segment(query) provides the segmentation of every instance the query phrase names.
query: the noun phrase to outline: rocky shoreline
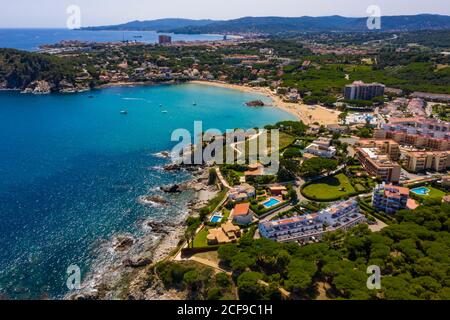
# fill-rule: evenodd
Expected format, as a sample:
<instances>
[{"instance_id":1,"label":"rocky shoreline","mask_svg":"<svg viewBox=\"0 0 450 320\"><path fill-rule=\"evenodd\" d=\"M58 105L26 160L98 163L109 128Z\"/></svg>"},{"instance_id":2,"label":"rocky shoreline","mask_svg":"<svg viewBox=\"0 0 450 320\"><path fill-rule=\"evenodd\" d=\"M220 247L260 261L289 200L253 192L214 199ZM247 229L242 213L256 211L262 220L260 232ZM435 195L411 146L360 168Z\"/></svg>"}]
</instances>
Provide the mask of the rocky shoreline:
<instances>
[{"instance_id":1,"label":"rocky shoreline","mask_svg":"<svg viewBox=\"0 0 450 320\"><path fill-rule=\"evenodd\" d=\"M105 252L107 257L97 262L88 276L84 280L80 291L66 295L65 299L74 300L86 300L137 299L142 300L149 299L153 300L182 299L182 293L174 292L167 292L158 281L149 282L149 271L154 264L169 257L182 243L185 230L185 221L187 217L196 215L199 209L206 205L209 199L218 194L214 187L208 186L208 167L197 167L196 171L189 167L193 175L192 179L180 185L172 186L161 186L161 192L168 193L176 189L176 193L181 192L195 192L195 198L189 202L186 212L176 221L166 219L162 221L148 220L142 222L140 227L143 231L141 236L134 236L130 234L117 234L109 243L105 243L101 249ZM164 199L165 198L157 196L143 196L153 198L149 200ZM169 201L164 200L160 205L171 205ZM181 168L177 170L185 170Z\"/></svg>"}]
</instances>

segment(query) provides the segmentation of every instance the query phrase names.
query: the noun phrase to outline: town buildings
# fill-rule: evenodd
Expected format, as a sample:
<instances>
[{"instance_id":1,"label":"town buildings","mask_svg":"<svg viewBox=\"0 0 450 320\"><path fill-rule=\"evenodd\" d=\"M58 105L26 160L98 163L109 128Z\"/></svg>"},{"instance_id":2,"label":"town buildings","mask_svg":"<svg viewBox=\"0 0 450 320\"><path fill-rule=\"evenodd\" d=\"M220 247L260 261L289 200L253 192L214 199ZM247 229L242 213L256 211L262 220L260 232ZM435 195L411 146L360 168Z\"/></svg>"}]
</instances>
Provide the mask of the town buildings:
<instances>
[{"instance_id":1,"label":"town buildings","mask_svg":"<svg viewBox=\"0 0 450 320\"><path fill-rule=\"evenodd\" d=\"M419 172L427 170L435 171L439 172L444 171L450 167L450 151L413 151L405 153L405 160L404 162L406 170L413 172Z\"/></svg>"},{"instance_id":2,"label":"town buildings","mask_svg":"<svg viewBox=\"0 0 450 320\"><path fill-rule=\"evenodd\" d=\"M316 140L306 148L305 147L304 152L312 154L321 157L327 158L331 158L335 156L337 151L335 147L331 146L331 139L323 137L320 137L320 138Z\"/></svg>"},{"instance_id":3,"label":"town buildings","mask_svg":"<svg viewBox=\"0 0 450 320\"><path fill-rule=\"evenodd\" d=\"M290 218L272 221L267 221L259 223L259 229L261 236L280 242L286 242L297 241L301 243L305 243L318 241L328 232L342 230L346 231L355 226L366 221L365 215L360 214L358 202L354 200L348 200L336 204L317 213L303 216L298 216Z\"/></svg>"},{"instance_id":4,"label":"town buildings","mask_svg":"<svg viewBox=\"0 0 450 320\"><path fill-rule=\"evenodd\" d=\"M367 84L361 81L354 81L353 84L345 86L344 95L346 100L371 100L376 97L384 95L385 87L384 85L377 83L373 83Z\"/></svg>"},{"instance_id":5,"label":"town buildings","mask_svg":"<svg viewBox=\"0 0 450 320\"><path fill-rule=\"evenodd\" d=\"M377 186L374 190L372 202L374 209L378 211L382 211L389 214L394 214L400 210L405 209L414 209L418 206L415 200L409 198L410 189L403 187L395 186L391 184L382 184Z\"/></svg>"}]
</instances>

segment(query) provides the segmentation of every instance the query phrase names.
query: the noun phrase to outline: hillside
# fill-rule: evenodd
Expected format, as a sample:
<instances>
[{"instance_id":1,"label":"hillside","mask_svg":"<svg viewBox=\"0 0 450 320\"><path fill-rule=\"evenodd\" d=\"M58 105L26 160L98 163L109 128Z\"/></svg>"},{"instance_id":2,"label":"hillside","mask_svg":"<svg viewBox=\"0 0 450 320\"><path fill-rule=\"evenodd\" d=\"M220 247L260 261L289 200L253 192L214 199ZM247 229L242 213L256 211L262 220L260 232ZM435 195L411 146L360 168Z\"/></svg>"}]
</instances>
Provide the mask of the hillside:
<instances>
[{"instance_id":1,"label":"hillside","mask_svg":"<svg viewBox=\"0 0 450 320\"><path fill-rule=\"evenodd\" d=\"M148 21L135 21L121 25L85 28L89 30L150 30L157 31L189 34L226 33L250 33L273 34L292 34L304 32L358 32L367 31L367 17L357 18L353 18L338 16L312 17L305 16L303 17L245 17L237 19L224 21L204 20L174 19L164 19ZM426 14L421 15L405 16L386 16L382 18L382 31L407 31L430 30L450 30L450 16Z\"/></svg>"},{"instance_id":2,"label":"hillside","mask_svg":"<svg viewBox=\"0 0 450 320\"><path fill-rule=\"evenodd\" d=\"M98 30L109 30L132 31L150 31L165 30L188 27L200 27L208 25L219 21L209 20L205 19L205 20L177 19L179 18L169 18L167 19L160 19L148 21L134 21L123 24L106 26L92 27L83 28L83 30L89 30L93 31Z\"/></svg>"}]
</instances>

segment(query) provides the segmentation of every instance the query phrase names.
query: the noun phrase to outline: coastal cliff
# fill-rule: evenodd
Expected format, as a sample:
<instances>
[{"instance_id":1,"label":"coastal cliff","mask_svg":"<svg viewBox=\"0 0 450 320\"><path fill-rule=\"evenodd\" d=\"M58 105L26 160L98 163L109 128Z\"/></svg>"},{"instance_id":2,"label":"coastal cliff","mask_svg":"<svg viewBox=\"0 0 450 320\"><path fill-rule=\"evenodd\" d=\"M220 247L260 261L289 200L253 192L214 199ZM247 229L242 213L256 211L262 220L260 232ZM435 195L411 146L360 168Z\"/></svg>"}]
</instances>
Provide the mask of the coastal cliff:
<instances>
[{"instance_id":1,"label":"coastal cliff","mask_svg":"<svg viewBox=\"0 0 450 320\"><path fill-rule=\"evenodd\" d=\"M185 215L178 221L170 220L158 221L150 219L141 222L142 235L138 237L127 234L121 234L114 236L110 242L104 245L103 251L107 253L108 257L100 258L98 262L94 264L93 270L84 281L81 290L67 295L65 299L74 300L95 300L126 299L130 300L143 299L153 300L178 299L186 299L184 291L165 290L164 285L159 278L154 276L153 270L159 262L171 260L174 254L180 247L184 241L185 226L185 218L198 215L199 209L203 207L211 197L215 196L217 191L215 186L208 186L208 170L202 168L193 174L193 179L181 185L175 189L195 193L195 197L189 204ZM171 205L167 200L162 203L158 200L153 205ZM173 188L161 186L161 193ZM148 198L155 199L163 199L156 196ZM151 201L142 204L149 206Z\"/></svg>"}]
</instances>

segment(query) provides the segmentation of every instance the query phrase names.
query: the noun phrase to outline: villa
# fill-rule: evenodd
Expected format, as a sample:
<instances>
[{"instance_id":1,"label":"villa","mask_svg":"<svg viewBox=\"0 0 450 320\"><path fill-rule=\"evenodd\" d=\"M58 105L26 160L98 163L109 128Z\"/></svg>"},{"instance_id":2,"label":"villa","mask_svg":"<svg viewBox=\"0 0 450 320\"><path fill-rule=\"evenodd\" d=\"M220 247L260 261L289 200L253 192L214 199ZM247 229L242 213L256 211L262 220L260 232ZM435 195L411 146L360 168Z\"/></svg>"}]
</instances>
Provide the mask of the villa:
<instances>
[{"instance_id":1,"label":"villa","mask_svg":"<svg viewBox=\"0 0 450 320\"><path fill-rule=\"evenodd\" d=\"M229 199L235 201L239 202L244 201L256 196L256 191L254 187L248 184L242 184L240 185L235 187L231 189L229 195Z\"/></svg>"},{"instance_id":2,"label":"villa","mask_svg":"<svg viewBox=\"0 0 450 320\"><path fill-rule=\"evenodd\" d=\"M267 221L259 224L259 229L261 236L280 242L288 242L297 241L303 244L310 242L318 242L326 233L341 230L347 231L357 225L366 221L365 215L360 214L358 202L354 200L348 200L336 204L317 213L273 221Z\"/></svg>"},{"instance_id":3,"label":"villa","mask_svg":"<svg viewBox=\"0 0 450 320\"><path fill-rule=\"evenodd\" d=\"M272 186L268 188L272 196L280 196L285 195L289 192L287 192L287 188L284 186Z\"/></svg>"},{"instance_id":4,"label":"villa","mask_svg":"<svg viewBox=\"0 0 450 320\"><path fill-rule=\"evenodd\" d=\"M306 148L303 150L307 153L308 153L321 157L327 158L331 158L335 156L337 151L335 147L331 146L331 139L322 137L316 140Z\"/></svg>"},{"instance_id":5,"label":"villa","mask_svg":"<svg viewBox=\"0 0 450 320\"><path fill-rule=\"evenodd\" d=\"M207 240L209 245L213 245L233 243L237 241L241 235L240 227L233 225L232 221L228 221L222 225L218 228L208 230Z\"/></svg>"},{"instance_id":6,"label":"villa","mask_svg":"<svg viewBox=\"0 0 450 320\"><path fill-rule=\"evenodd\" d=\"M394 214L400 210L405 209L414 209L418 206L415 200L409 198L410 190L404 187L395 186L391 184L381 184L376 187L374 191L372 203L374 208L378 211L382 211L389 214Z\"/></svg>"},{"instance_id":7,"label":"villa","mask_svg":"<svg viewBox=\"0 0 450 320\"><path fill-rule=\"evenodd\" d=\"M234 208L231 213L231 215L233 223L240 225L248 225L252 223L253 219L253 214L250 209L250 204L248 203L244 203L240 204L237 204Z\"/></svg>"}]
</instances>

